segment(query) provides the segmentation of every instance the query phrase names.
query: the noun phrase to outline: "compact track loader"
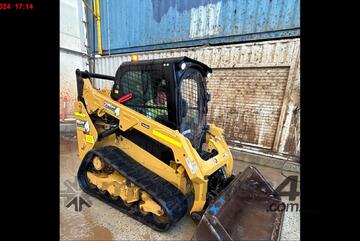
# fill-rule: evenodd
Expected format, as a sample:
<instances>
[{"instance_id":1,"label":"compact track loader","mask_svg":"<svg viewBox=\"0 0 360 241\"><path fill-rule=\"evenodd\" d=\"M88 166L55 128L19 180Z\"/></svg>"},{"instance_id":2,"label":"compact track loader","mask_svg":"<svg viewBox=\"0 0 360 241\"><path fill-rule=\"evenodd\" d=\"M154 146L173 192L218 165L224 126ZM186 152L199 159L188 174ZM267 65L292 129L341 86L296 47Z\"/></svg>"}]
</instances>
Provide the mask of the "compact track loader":
<instances>
[{"instance_id":1,"label":"compact track loader","mask_svg":"<svg viewBox=\"0 0 360 241\"><path fill-rule=\"evenodd\" d=\"M109 76L76 70L78 97L75 107L79 156L82 160L78 172L78 180L82 190L158 231L166 231L187 213L195 220L200 221L199 226L193 237L194 240L212 239L217 240L279 240L284 212L268 211L269 205L281 203L281 198L264 177L252 165L234 177L233 173L233 160L232 155L224 139L223 130L207 122L208 103L210 96L206 88L206 80L213 70L201 62L185 57L164 59L124 62L118 69L115 76ZM112 90L93 88L93 79L104 79L112 82Z\"/></svg>"}]
</instances>

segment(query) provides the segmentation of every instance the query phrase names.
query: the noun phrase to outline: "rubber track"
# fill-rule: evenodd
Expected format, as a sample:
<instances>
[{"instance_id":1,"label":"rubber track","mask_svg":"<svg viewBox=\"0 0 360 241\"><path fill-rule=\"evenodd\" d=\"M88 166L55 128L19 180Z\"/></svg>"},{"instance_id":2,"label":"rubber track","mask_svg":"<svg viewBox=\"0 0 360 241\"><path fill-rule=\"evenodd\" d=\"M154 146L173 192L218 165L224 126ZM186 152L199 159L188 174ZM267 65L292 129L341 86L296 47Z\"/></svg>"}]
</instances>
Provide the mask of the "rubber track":
<instances>
[{"instance_id":1,"label":"rubber track","mask_svg":"<svg viewBox=\"0 0 360 241\"><path fill-rule=\"evenodd\" d=\"M184 216L188 209L187 199L181 192L180 190L164 179L144 167L118 148L114 146L106 146L88 152L84 158L79 168L78 175L79 184L83 191L92 196L95 197L148 226L158 231L166 231L174 224L180 220ZM95 156L99 156L104 161L125 177L130 181L145 191L159 204L160 204L168 218L169 222L165 224L158 222L153 218L152 214L148 215L144 215L137 209L139 208L125 206L120 200L113 200L108 193L103 196L96 187L95 189L90 188L86 174L91 166L92 161Z\"/></svg>"}]
</instances>

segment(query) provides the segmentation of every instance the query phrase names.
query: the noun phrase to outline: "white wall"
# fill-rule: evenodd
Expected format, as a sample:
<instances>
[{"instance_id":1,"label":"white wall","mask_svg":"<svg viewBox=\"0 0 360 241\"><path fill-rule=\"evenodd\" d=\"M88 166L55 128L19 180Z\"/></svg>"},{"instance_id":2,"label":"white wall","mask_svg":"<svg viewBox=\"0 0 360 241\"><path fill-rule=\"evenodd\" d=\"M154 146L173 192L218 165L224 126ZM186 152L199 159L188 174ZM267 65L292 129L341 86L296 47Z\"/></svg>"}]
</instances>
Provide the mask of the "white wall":
<instances>
[{"instance_id":1,"label":"white wall","mask_svg":"<svg viewBox=\"0 0 360 241\"><path fill-rule=\"evenodd\" d=\"M67 95L68 101L66 110L67 114L67 118L73 118L73 103L77 96L76 92L77 90L76 85L75 70L78 68L82 70L88 69L88 65L86 55L85 36L84 25L82 21L84 19L82 0L60 0L60 114L62 111L63 101L63 97Z\"/></svg>"}]
</instances>

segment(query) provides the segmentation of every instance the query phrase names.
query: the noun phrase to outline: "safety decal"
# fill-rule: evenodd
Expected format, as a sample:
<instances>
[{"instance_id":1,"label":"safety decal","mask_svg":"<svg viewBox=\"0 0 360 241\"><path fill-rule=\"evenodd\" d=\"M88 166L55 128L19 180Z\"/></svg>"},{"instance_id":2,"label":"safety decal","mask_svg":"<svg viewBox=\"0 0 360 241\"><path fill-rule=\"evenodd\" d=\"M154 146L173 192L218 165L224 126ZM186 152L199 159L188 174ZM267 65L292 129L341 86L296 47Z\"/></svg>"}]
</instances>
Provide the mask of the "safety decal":
<instances>
[{"instance_id":1,"label":"safety decal","mask_svg":"<svg viewBox=\"0 0 360 241\"><path fill-rule=\"evenodd\" d=\"M85 135L85 140L87 143L94 144L94 139L92 135Z\"/></svg>"},{"instance_id":2,"label":"safety decal","mask_svg":"<svg viewBox=\"0 0 360 241\"><path fill-rule=\"evenodd\" d=\"M153 130L152 133L154 135L168 142L169 142L178 147L181 148L182 146L181 142L179 142L179 141L168 136L163 134L160 132L156 130Z\"/></svg>"},{"instance_id":3,"label":"safety decal","mask_svg":"<svg viewBox=\"0 0 360 241\"><path fill-rule=\"evenodd\" d=\"M76 123L77 129L81 131L88 132L89 132L90 128L89 124L88 122L83 120L78 120L77 118Z\"/></svg>"},{"instance_id":4,"label":"safety decal","mask_svg":"<svg viewBox=\"0 0 360 241\"><path fill-rule=\"evenodd\" d=\"M211 159L214 164L217 164L218 163L218 159L215 157Z\"/></svg>"},{"instance_id":5,"label":"safety decal","mask_svg":"<svg viewBox=\"0 0 360 241\"><path fill-rule=\"evenodd\" d=\"M188 158L184 159L186 160L186 163L190 170L192 174L195 174L198 168L196 163L194 162L190 162L192 161Z\"/></svg>"},{"instance_id":6,"label":"safety decal","mask_svg":"<svg viewBox=\"0 0 360 241\"><path fill-rule=\"evenodd\" d=\"M150 127L150 126L144 123L141 123L141 127L142 126L147 129L151 128Z\"/></svg>"},{"instance_id":7,"label":"safety decal","mask_svg":"<svg viewBox=\"0 0 360 241\"><path fill-rule=\"evenodd\" d=\"M82 113L78 112L75 112L75 115L81 117L85 117L86 115Z\"/></svg>"},{"instance_id":8,"label":"safety decal","mask_svg":"<svg viewBox=\"0 0 360 241\"><path fill-rule=\"evenodd\" d=\"M120 112L120 108L113 105L107 102L105 102L104 107L112 114L116 116L119 116Z\"/></svg>"}]
</instances>

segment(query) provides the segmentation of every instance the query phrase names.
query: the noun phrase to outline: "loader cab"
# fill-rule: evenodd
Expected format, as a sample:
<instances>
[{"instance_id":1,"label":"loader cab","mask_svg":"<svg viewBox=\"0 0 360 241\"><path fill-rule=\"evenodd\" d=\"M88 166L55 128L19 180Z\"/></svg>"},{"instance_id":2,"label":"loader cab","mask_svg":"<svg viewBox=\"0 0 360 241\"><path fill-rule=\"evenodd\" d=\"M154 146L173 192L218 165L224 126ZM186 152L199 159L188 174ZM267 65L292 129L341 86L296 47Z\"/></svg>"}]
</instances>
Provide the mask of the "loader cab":
<instances>
[{"instance_id":1,"label":"loader cab","mask_svg":"<svg viewBox=\"0 0 360 241\"><path fill-rule=\"evenodd\" d=\"M116 72L115 81L111 93L111 97L115 100L132 93L132 98L123 104L150 118L155 120L167 126L172 129L177 130L189 139L195 149L199 149L204 138L204 130L206 126L207 103L210 97L206 91L206 78L212 71L209 67L195 60L185 57L174 58L128 62L123 63Z\"/></svg>"}]
</instances>

